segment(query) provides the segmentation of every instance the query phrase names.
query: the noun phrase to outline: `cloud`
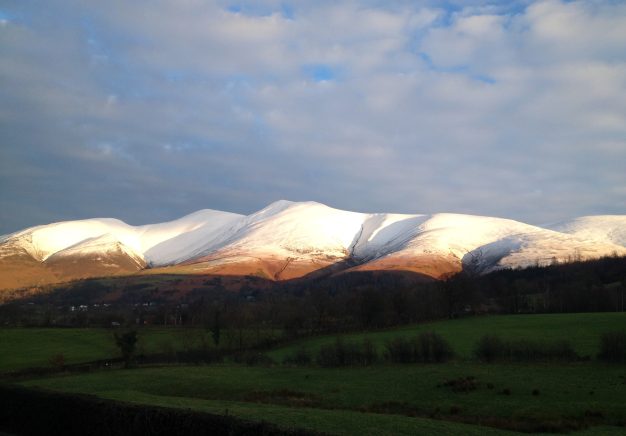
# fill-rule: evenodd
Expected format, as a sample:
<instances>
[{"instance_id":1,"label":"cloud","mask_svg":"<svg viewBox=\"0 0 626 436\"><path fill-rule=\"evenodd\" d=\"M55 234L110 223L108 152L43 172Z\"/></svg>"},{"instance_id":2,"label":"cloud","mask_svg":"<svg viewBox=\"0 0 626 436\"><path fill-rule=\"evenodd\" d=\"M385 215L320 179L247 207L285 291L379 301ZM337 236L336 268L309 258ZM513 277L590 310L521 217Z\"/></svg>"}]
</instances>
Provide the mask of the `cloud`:
<instances>
[{"instance_id":1,"label":"cloud","mask_svg":"<svg viewBox=\"0 0 626 436\"><path fill-rule=\"evenodd\" d=\"M48 2L45 8L19 3L0 10L0 89L0 233L47 221L95 216L115 216L133 223L156 222L206 207L248 213L276 199L316 200L344 209L409 212L453 211L503 216L539 223L584 214L626 212L624 163L626 154L626 5L612 1L466 2L409 2L401 1L301 2L115 1L104 4L77 0Z\"/></svg>"}]
</instances>

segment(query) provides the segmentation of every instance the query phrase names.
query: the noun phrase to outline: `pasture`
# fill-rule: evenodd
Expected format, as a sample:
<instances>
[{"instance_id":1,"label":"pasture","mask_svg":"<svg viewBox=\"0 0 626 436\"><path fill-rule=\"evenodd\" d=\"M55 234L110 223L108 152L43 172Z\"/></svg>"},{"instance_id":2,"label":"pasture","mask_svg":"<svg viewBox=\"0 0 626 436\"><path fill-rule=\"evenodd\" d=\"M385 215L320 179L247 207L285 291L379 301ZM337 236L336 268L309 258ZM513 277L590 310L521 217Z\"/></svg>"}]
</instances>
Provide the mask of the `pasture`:
<instances>
[{"instance_id":1,"label":"pasture","mask_svg":"<svg viewBox=\"0 0 626 436\"><path fill-rule=\"evenodd\" d=\"M438 333L448 341L460 359L471 359L476 341L483 335L497 335L504 339L544 341L568 340L579 355L593 357L597 352L599 338L603 332L626 329L626 313L580 313L576 314L503 315L471 317L433 322L410 326L379 331L352 333L340 335L327 335L299 340L271 351L267 354L276 361L281 361L301 348L314 352L322 346L334 343L339 336L347 342L352 341L359 342L366 338L372 341L378 349L382 350L385 342L395 337L412 337L422 332L431 331Z\"/></svg>"},{"instance_id":2,"label":"pasture","mask_svg":"<svg viewBox=\"0 0 626 436\"><path fill-rule=\"evenodd\" d=\"M189 409L271 422L281 426L302 428L343 435L418 434L449 435L455 434L482 435L512 434L516 431L547 432L568 432L582 436L623 434L626 423L626 366L601 363L595 359L602 332L625 330L626 316L620 313L584 314L522 315L481 317L441 321L388 330L304 338L267 351L272 360L261 360L265 364L249 366L234 364L141 366L128 370L108 369L87 373L66 373L18 381L22 385L75 393L84 393L126 402ZM382 361L370 366L322 368L315 365L293 366L280 363L285 357L303 348L312 352L341 338L345 343L370 339L380 354L387 340L398 337L412 337L427 330L437 332L449 342L457 357L439 364L393 364ZM0 365L3 371L49 364L49 357L62 352L70 363L116 356L111 330L97 329L0 329L3 350ZM504 339L542 341L568 340L578 354L589 359L568 362L480 363L472 354L477 339L486 334L496 334ZM139 333L141 353L159 352L168 347L192 347L207 331L190 329L143 328Z\"/></svg>"}]
</instances>

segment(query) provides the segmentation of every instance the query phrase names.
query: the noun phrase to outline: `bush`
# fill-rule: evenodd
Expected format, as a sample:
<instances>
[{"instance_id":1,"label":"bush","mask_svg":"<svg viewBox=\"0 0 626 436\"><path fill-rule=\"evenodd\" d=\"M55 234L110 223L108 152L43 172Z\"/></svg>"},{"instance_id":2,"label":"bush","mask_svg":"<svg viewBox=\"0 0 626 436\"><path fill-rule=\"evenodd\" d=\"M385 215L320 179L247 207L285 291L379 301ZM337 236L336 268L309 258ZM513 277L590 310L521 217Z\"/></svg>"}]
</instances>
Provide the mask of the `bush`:
<instances>
[{"instance_id":1,"label":"bush","mask_svg":"<svg viewBox=\"0 0 626 436\"><path fill-rule=\"evenodd\" d=\"M252 350L242 351L243 352L235 353L232 357L233 361L237 363L243 363L249 366L270 366L275 363L271 357L257 351Z\"/></svg>"},{"instance_id":2,"label":"bush","mask_svg":"<svg viewBox=\"0 0 626 436\"><path fill-rule=\"evenodd\" d=\"M452 349L446 340L435 332L427 332L418 336L418 341L420 345L420 359L424 362L442 363L450 359L453 355Z\"/></svg>"},{"instance_id":3,"label":"bush","mask_svg":"<svg viewBox=\"0 0 626 436\"><path fill-rule=\"evenodd\" d=\"M427 363L439 363L447 361L453 356L453 352L446 340L436 333L432 332L425 332L413 338L394 338L386 343L386 359L395 363L414 363L418 362Z\"/></svg>"},{"instance_id":4,"label":"bush","mask_svg":"<svg viewBox=\"0 0 626 436\"><path fill-rule=\"evenodd\" d=\"M301 366L308 365L312 362L312 357L310 352L304 347L301 347L296 350L294 354L286 356L283 360L283 364L289 364Z\"/></svg>"},{"instance_id":5,"label":"bush","mask_svg":"<svg viewBox=\"0 0 626 436\"><path fill-rule=\"evenodd\" d=\"M547 343L540 343L524 340L509 342L508 345L510 360L515 361L538 361L555 360L568 361L577 360L578 357L568 341L559 341Z\"/></svg>"},{"instance_id":6,"label":"bush","mask_svg":"<svg viewBox=\"0 0 626 436\"><path fill-rule=\"evenodd\" d=\"M136 344L138 340L137 331L135 330L130 330L126 332L119 334L116 332L114 335L115 342L121 353L125 368L129 368L132 364L135 358Z\"/></svg>"},{"instance_id":7,"label":"bush","mask_svg":"<svg viewBox=\"0 0 626 436\"><path fill-rule=\"evenodd\" d=\"M491 363L505 355L505 344L499 337L491 335L484 335L477 343L474 352L475 356L480 360L484 362Z\"/></svg>"},{"instance_id":8,"label":"bush","mask_svg":"<svg viewBox=\"0 0 626 436\"><path fill-rule=\"evenodd\" d=\"M368 366L374 364L378 359L378 354L374 345L370 339L367 338L362 341L362 353L363 351L362 360L364 365Z\"/></svg>"},{"instance_id":9,"label":"bush","mask_svg":"<svg viewBox=\"0 0 626 436\"><path fill-rule=\"evenodd\" d=\"M515 431L527 433L568 433L574 431L580 430L586 427L585 421L576 417L572 417L564 416L558 413L547 411L542 408L536 407L529 407L515 410L512 415L509 428Z\"/></svg>"},{"instance_id":10,"label":"bush","mask_svg":"<svg viewBox=\"0 0 626 436\"><path fill-rule=\"evenodd\" d=\"M375 348L369 339L365 339L362 343L350 342L345 342L339 337L334 344L322 346L317 353L316 362L321 366L329 367L344 366L365 366L373 364L377 360L377 356Z\"/></svg>"},{"instance_id":11,"label":"bush","mask_svg":"<svg viewBox=\"0 0 626 436\"><path fill-rule=\"evenodd\" d=\"M568 341L542 342L537 342L525 340L509 341L505 341L496 336L490 335L484 335L477 343L475 347L474 354L479 360L489 363L499 360L505 361L524 362L546 361L553 360L568 361L577 360L580 358L573 349Z\"/></svg>"},{"instance_id":12,"label":"bush","mask_svg":"<svg viewBox=\"0 0 626 436\"><path fill-rule=\"evenodd\" d=\"M66 362L65 356L62 354L57 354L52 356L49 360L50 365L57 370L61 371L65 368Z\"/></svg>"},{"instance_id":13,"label":"bush","mask_svg":"<svg viewBox=\"0 0 626 436\"><path fill-rule=\"evenodd\" d=\"M461 377L456 379L446 380L443 384L438 386L446 387L455 392L468 392L476 390L478 387L478 382L474 376L467 376L465 377Z\"/></svg>"},{"instance_id":14,"label":"bush","mask_svg":"<svg viewBox=\"0 0 626 436\"><path fill-rule=\"evenodd\" d=\"M609 362L619 362L623 363L626 362L626 332L620 331L614 331L612 332L607 332L602 335L600 339L600 351L597 357L601 360Z\"/></svg>"},{"instance_id":15,"label":"bush","mask_svg":"<svg viewBox=\"0 0 626 436\"><path fill-rule=\"evenodd\" d=\"M415 353L413 347L413 345L409 339L405 338L398 337L388 341L385 345L386 349L386 359L394 363L410 363L415 361Z\"/></svg>"}]
</instances>

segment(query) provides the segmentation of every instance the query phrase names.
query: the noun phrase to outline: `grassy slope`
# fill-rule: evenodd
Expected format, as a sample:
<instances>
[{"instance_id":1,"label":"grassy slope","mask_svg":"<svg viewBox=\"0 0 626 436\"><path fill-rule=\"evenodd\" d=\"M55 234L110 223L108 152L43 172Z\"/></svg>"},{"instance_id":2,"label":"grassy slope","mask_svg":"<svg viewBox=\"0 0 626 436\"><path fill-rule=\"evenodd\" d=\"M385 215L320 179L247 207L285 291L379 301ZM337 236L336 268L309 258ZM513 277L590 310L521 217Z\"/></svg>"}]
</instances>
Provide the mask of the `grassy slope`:
<instances>
[{"instance_id":1,"label":"grassy slope","mask_svg":"<svg viewBox=\"0 0 626 436\"><path fill-rule=\"evenodd\" d=\"M386 340L399 336L412 336L423 331L434 331L439 333L450 342L455 352L462 358L471 358L473 348L476 341L485 334L495 334L505 338L545 341L554 340L569 340L574 348L579 354L592 356L596 355L600 335L604 332L614 330L622 330L626 328L626 313L582 313L574 314L512 315L475 317L440 321L402 328L375 332L341 335L346 341L353 340L359 341L366 337L371 339L381 350ZM337 336L330 335L301 340L268 353L273 359L280 361L301 346L313 351L322 345L333 343Z\"/></svg>"},{"instance_id":2,"label":"grassy slope","mask_svg":"<svg viewBox=\"0 0 626 436\"><path fill-rule=\"evenodd\" d=\"M438 409L442 415L448 415L454 406L466 417L503 417L545 414L552 416L582 416L587 411L598 411L611 421L626 420L626 390L624 386L624 367L590 363L566 365L484 365L471 363L440 365L414 365L396 366L380 365L368 368L323 369L319 368L272 368L225 365L219 366L150 368L122 371L114 371L32 380L24 384L58 390L87 393L123 400L173 405L181 400L188 407L212 410L228 409L247 417L264 416L265 408L276 408L275 415L288 414L297 424L300 411L308 410L320 416L328 412L319 409L349 410L355 413L360 410L371 410L390 402L403 403L401 407L391 405L390 413L402 413L409 408L426 417ZM447 380L473 375L478 381L478 389L465 393L456 393L447 388L438 386ZM338 428L345 424L357 434L363 430L349 423L352 418L346 415L346 422L338 421ZM267 419L282 424L290 423L268 415ZM499 393L505 387L513 393L507 396ZM534 397L531 392L535 388L540 390L540 395ZM409 419L402 416L398 425ZM495 388L489 389L486 383L492 383ZM378 415L367 414L373 420ZM286 406L296 408L289 411Z\"/></svg>"},{"instance_id":3,"label":"grassy slope","mask_svg":"<svg viewBox=\"0 0 626 436\"><path fill-rule=\"evenodd\" d=\"M115 329L93 328L0 328L0 373L19 369L49 366L52 357L62 353L67 363L71 364L119 357L119 351L115 345L113 336ZM168 353L174 351L198 348L202 345L210 347L214 346L209 330L200 328L145 327L138 330L137 354ZM221 332L220 348L237 348L239 343L239 332L223 328ZM277 336L280 332L271 330L249 331L244 330L243 337L244 346L257 340L257 334L262 338Z\"/></svg>"},{"instance_id":4,"label":"grassy slope","mask_svg":"<svg viewBox=\"0 0 626 436\"><path fill-rule=\"evenodd\" d=\"M268 421L283 427L309 429L339 435L410 435L423 434L444 436L461 434L470 436L493 435L514 435L515 433L472 425L422 418L376 414L369 414L346 410L330 410L292 407L269 404L216 400L207 400L146 394L142 392L117 391L108 391L100 396L110 399L169 407L187 408L215 414L229 414L251 420Z\"/></svg>"},{"instance_id":5,"label":"grassy slope","mask_svg":"<svg viewBox=\"0 0 626 436\"><path fill-rule=\"evenodd\" d=\"M0 329L0 342L2 350L0 354L0 372L30 367L47 366L51 357L60 354L64 355L68 363L73 363L110 357L115 353L114 344L109 331L98 329L41 329L37 328L29 329L11 328L7 329Z\"/></svg>"},{"instance_id":6,"label":"grassy slope","mask_svg":"<svg viewBox=\"0 0 626 436\"><path fill-rule=\"evenodd\" d=\"M341 368L335 369L275 367L271 368L228 365L197 367L164 367L63 376L29 381L24 384L59 390L89 393L113 399L175 407L186 407L218 413L224 411L251 419L264 419L281 425L306 427L339 434L489 434L485 428L401 415L409 410L426 417L438 408L441 415L448 415L453 407L464 417L528 415L580 416L587 411L601 412L609 422L626 421L626 369L622 366L608 366L593 362L573 364L483 365L465 360L459 360L443 365L378 365L367 368ZM494 333L508 338L569 339L580 354L595 355L599 336L603 331L623 329L626 324L626 314L594 314L497 316L446 321L387 331L350 335L346 338L359 339L366 335L381 346L387 338L399 335L412 335L421 330L434 330L446 337L461 357L470 357L474 341L483 334ZM109 330L4 329L0 331L1 347L11 352L0 352L0 368L34 366L31 362L46 363L49 357L62 348L68 359L86 360L109 356L113 349ZM145 349L158 351L163 340L181 344L180 331L150 329L142 335ZM478 379L478 389L468 393L455 393L438 385L448 380L471 375ZM270 352L278 360L304 343L310 350L335 338L330 336L310 339ZM624 429L615 427L593 427L576 435L623 434ZM375 409L389 402L397 402L387 406L386 414L359 412ZM497 393L505 388L512 390L509 396ZM533 388L541 392L537 397L531 394ZM496 430L488 430L493 434L501 434Z\"/></svg>"},{"instance_id":7,"label":"grassy slope","mask_svg":"<svg viewBox=\"0 0 626 436\"><path fill-rule=\"evenodd\" d=\"M569 339L580 354L592 356L596 353L599 335L605 331L623 329L626 325L626 313L592 313L586 314L495 316L470 318L438 322L377 332L343 335L346 340L360 340L365 337L371 338L381 349L387 339L401 335L411 336L420 331L433 330L443 335L461 357L469 358L476 339L486 333L494 333L504 337L546 339ZM69 364L108 358L118 355L112 337L112 329L5 328L0 330L0 372L30 367L47 366L51 357L61 353ZM151 353L184 348L186 344L197 340L189 330L167 328L147 328L140 331L139 351L146 353ZM278 362L302 345L312 350L325 343L332 343L336 336L323 336L300 341L267 353ZM222 341L226 346L228 332L224 329Z\"/></svg>"}]
</instances>

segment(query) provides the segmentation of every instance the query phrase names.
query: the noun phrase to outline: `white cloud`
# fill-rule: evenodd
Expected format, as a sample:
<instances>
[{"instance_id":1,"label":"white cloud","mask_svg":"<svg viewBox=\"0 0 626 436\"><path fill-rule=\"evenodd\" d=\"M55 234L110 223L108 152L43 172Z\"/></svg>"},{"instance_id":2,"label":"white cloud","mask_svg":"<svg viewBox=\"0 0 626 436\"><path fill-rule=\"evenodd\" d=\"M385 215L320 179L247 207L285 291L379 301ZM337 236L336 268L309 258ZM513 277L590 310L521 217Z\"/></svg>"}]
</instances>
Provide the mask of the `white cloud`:
<instances>
[{"instance_id":1,"label":"white cloud","mask_svg":"<svg viewBox=\"0 0 626 436\"><path fill-rule=\"evenodd\" d=\"M500 215L540 222L585 213L624 213L626 176L618 162L626 162L626 5L609 1L525 2L505 7L500 3L460 2L454 10L443 10L437 2L343 2L294 2L286 14L281 2L253 2L236 12L220 1L98 2L78 1L48 3L58 14L24 4L15 6L23 19L2 27L0 75L4 98L0 108L3 161L0 174L0 207L15 203L15 217L2 217L7 229L59 215L59 198L39 199L42 218L32 216L33 191L23 175L10 169L19 166L52 177L61 197L70 185L77 205L91 201L89 210L142 222L156 206L167 219L202 206L249 212L277 198L313 199L344 208L420 212L445 210ZM326 68L332 79L317 81L308 72L312 65ZM114 189L130 189L118 214L112 193ZM97 184L89 179L118 178L120 183ZM84 168L75 174L60 169L78 166Z\"/></svg>"}]
</instances>

